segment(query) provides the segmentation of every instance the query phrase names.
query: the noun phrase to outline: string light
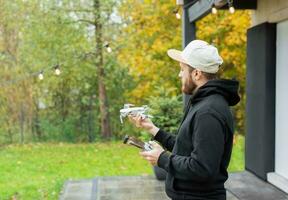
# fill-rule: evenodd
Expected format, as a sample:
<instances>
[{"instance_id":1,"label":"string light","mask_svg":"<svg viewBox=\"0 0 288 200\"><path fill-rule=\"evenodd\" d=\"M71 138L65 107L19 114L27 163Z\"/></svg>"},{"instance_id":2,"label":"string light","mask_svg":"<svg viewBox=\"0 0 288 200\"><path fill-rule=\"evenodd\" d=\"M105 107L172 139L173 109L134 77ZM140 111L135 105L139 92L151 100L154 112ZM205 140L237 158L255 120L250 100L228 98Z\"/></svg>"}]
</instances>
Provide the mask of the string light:
<instances>
[{"instance_id":1,"label":"string light","mask_svg":"<svg viewBox=\"0 0 288 200\"><path fill-rule=\"evenodd\" d=\"M61 73L59 66L60 65L56 65L54 69L55 69L55 73L58 77Z\"/></svg>"},{"instance_id":2,"label":"string light","mask_svg":"<svg viewBox=\"0 0 288 200\"><path fill-rule=\"evenodd\" d=\"M111 54L112 50L108 42L107 41L104 45L104 46L109 54L110 52Z\"/></svg>"},{"instance_id":3,"label":"string light","mask_svg":"<svg viewBox=\"0 0 288 200\"><path fill-rule=\"evenodd\" d=\"M232 15L235 11L235 8L232 6L230 8L229 6L229 11Z\"/></svg>"},{"instance_id":4,"label":"string light","mask_svg":"<svg viewBox=\"0 0 288 200\"><path fill-rule=\"evenodd\" d=\"M47 70L54 70L55 75L59 76L61 73L60 66L67 64L66 62L62 62L62 63L55 65L54 65L44 68L39 72L33 72L29 74L23 75L20 77L15 79L3 81L0 82L0 86L3 87L10 86L8 85L16 84L21 81L23 81L31 77L38 77L39 80L43 80L44 78L44 72L46 73ZM87 56L95 54L95 52L93 51L89 51L91 52L82 53L75 56L72 56L76 59L87 59Z\"/></svg>"},{"instance_id":5,"label":"string light","mask_svg":"<svg viewBox=\"0 0 288 200\"><path fill-rule=\"evenodd\" d=\"M215 6L214 4L211 11L212 11L212 14L217 14L217 12L218 12L216 7Z\"/></svg>"},{"instance_id":6,"label":"string light","mask_svg":"<svg viewBox=\"0 0 288 200\"><path fill-rule=\"evenodd\" d=\"M229 13L230 12L232 15L235 11L235 8L233 6L233 0L228 0Z\"/></svg>"},{"instance_id":7,"label":"string light","mask_svg":"<svg viewBox=\"0 0 288 200\"><path fill-rule=\"evenodd\" d=\"M181 16L179 12L179 8L175 8L177 9L174 9L173 13L174 13L177 19L181 19Z\"/></svg>"},{"instance_id":8,"label":"string light","mask_svg":"<svg viewBox=\"0 0 288 200\"><path fill-rule=\"evenodd\" d=\"M44 78L43 71L41 71L38 75L39 80L43 80Z\"/></svg>"},{"instance_id":9,"label":"string light","mask_svg":"<svg viewBox=\"0 0 288 200\"><path fill-rule=\"evenodd\" d=\"M183 0L176 0L177 9L176 7L173 11L174 15L175 13L176 19L181 19L181 15L179 11L181 6L183 6L184 2Z\"/></svg>"},{"instance_id":10,"label":"string light","mask_svg":"<svg viewBox=\"0 0 288 200\"><path fill-rule=\"evenodd\" d=\"M176 14L176 18L179 19L181 19L181 15L177 12Z\"/></svg>"}]
</instances>

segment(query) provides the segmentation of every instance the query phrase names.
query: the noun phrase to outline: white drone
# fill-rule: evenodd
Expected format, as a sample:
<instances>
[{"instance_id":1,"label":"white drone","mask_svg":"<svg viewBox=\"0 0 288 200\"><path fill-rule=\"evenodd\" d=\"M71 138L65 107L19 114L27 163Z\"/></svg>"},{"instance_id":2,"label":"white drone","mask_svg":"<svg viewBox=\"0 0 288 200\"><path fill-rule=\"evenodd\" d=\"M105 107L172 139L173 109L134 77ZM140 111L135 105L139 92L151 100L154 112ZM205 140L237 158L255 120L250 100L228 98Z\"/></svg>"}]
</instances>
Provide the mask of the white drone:
<instances>
[{"instance_id":1,"label":"white drone","mask_svg":"<svg viewBox=\"0 0 288 200\"><path fill-rule=\"evenodd\" d=\"M147 113L149 109L150 108L146 105L145 105L141 107L134 107L134 105L132 104L124 104L124 108L120 110L120 120L122 124L123 122L123 118L127 117L128 115L135 116L140 115L142 119L144 119L148 117L149 118L153 118L152 116L147 114Z\"/></svg>"}]
</instances>

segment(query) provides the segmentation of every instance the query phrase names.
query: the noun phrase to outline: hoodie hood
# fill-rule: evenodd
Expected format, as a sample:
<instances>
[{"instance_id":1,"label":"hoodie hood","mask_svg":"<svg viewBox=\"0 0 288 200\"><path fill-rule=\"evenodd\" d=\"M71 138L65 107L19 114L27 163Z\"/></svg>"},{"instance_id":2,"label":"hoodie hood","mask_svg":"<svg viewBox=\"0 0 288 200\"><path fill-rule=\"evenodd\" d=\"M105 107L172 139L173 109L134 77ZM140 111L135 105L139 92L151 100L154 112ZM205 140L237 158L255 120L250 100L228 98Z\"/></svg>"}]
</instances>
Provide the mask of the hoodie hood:
<instances>
[{"instance_id":1,"label":"hoodie hood","mask_svg":"<svg viewBox=\"0 0 288 200\"><path fill-rule=\"evenodd\" d=\"M240 100L238 93L239 86L239 82L235 80L221 79L217 79L215 80L211 80L207 82L207 83L200 87L192 97L192 104L196 103L200 101L204 98L211 95L215 94L219 94L223 96L226 100L228 102L229 106L233 106L237 104Z\"/></svg>"}]
</instances>

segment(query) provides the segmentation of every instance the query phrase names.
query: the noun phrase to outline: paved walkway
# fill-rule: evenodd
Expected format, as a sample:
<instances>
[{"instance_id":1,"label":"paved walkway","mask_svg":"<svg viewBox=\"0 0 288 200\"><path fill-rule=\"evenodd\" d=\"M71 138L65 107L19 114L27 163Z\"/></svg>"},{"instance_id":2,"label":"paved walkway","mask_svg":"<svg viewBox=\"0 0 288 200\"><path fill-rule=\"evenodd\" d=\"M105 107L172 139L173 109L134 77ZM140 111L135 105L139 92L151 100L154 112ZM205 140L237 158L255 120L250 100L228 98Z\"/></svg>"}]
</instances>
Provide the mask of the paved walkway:
<instances>
[{"instance_id":1,"label":"paved walkway","mask_svg":"<svg viewBox=\"0 0 288 200\"><path fill-rule=\"evenodd\" d=\"M94 179L73 181L67 181L59 199L62 200L137 200L167 200L170 199L166 196L164 188L164 182L156 180L153 176L135 176L131 177L127 176L124 177L120 176L118 177L98 177ZM244 171L244 172L230 174L228 181L226 182L227 194L227 200L288 200L288 195L282 192L273 186L261 180L249 172Z\"/></svg>"}]
</instances>

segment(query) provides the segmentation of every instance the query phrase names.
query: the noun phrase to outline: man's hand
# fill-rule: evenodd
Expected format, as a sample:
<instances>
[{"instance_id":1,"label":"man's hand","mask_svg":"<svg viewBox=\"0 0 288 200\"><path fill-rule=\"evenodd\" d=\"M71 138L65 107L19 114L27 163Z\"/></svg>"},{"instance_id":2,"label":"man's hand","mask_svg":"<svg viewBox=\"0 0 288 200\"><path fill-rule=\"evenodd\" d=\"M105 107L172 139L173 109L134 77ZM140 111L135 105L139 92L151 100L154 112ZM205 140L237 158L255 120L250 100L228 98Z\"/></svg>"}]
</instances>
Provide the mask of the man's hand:
<instances>
[{"instance_id":1,"label":"man's hand","mask_svg":"<svg viewBox=\"0 0 288 200\"><path fill-rule=\"evenodd\" d=\"M142 115L138 115L134 117L134 116L129 115L128 118L129 116L129 121L135 125L136 127L145 129L147 131L153 135L154 137L159 130L159 128L154 125L152 121L148 118L143 119L141 116Z\"/></svg>"},{"instance_id":2,"label":"man's hand","mask_svg":"<svg viewBox=\"0 0 288 200\"><path fill-rule=\"evenodd\" d=\"M150 151L146 151L140 152L140 155L149 162L150 162L151 165L156 166L160 155L164 150L159 144L153 141L152 142L148 142L152 145L153 149Z\"/></svg>"}]
</instances>

